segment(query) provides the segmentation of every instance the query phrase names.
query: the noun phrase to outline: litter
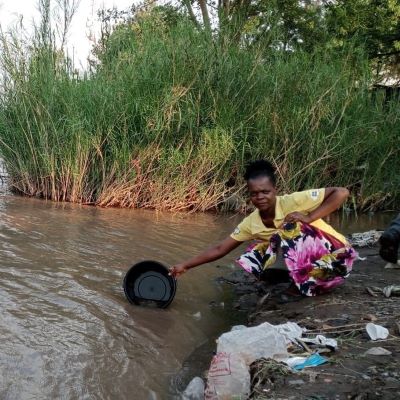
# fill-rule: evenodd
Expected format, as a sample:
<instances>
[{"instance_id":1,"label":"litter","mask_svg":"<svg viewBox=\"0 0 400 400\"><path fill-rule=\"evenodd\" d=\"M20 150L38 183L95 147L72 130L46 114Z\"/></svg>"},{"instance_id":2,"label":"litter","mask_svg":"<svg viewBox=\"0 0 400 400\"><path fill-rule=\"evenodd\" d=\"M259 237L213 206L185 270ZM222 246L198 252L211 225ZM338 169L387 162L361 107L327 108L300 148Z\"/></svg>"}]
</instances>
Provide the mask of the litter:
<instances>
[{"instance_id":1,"label":"litter","mask_svg":"<svg viewBox=\"0 0 400 400\"><path fill-rule=\"evenodd\" d=\"M366 330L371 340L385 339L388 337L389 333L388 329L382 326L371 323L367 323L369 324L366 324Z\"/></svg>"},{"instance_id":2,"label":"litter","mask_svg":"<svg viewBox=\"0 0 400 400\"><path fill-rule=\"evenodd\" d=\"M308 357L303 361L294 365L292 363L291 367L297 371L301 371L302 369L310 367L314 367L325 363L329 361L328 360L317 353L315 353Z\"/></svg>"},{"instance_id":3,"label":"litter","mask_svg":"<svg viewBox=\"0 0 400 400\"><path fill-rule=\"evenodd\" d=\"M359 247L367 247L372 246L377 243L379 239L383 232L384 231L371 230L369 231L358 233L354 233L349 236L349 240L352 246Z\"/></svg>"},{"instance_id":4,"label":"litter","mask_svg":"<svg viewBox=\"0 0 400 400\"><path fill-rule=\"evenodd\" d=\"M308 344L310 343L325 347L330 347L328 348L336 349L338 345L336 340L331 338L326 338L326 337L322 335L318 335L314 338L303 338L302 341Z\"/></svg>"},{"instance_id":5,"label":"litter","mask_svg":"<svg viewBox=\"0 0 400 400\"><path fill-rule=\"evenodd\" d=\"M387 263L384 268L387 269L400 269L400 260L398 260L396 264L392 263Z\"/></svg>"},{"instance_id":6,"label":"litter","mask_svg":"<svg viewBox=\"0 0 400 400\"><path fill-rule=\"evenodd\" d=\"M400 285L388 285L382 289L382 292L387 298L393 296L400 296Z\"/></svg>"},{"instance_id":7,"label":"litter","mask_svg":"<svg viewBox=\"0 0 400 400\"><path fill-rule=\"evenodd\" d=\"M204 400L204 393L205 385L203 380L199 377L194 377L190 382L185 390L182 395L181 400Z\"/></svg>"},{"instance_id":8,"label":"litter","mask_svg":"<svg viewBox=\"0 0 400 400\"><path fill-rule=\"evenodd\" d=\"M317 366L329 361L316 352L308 357L291 357L287 350L289 344L308 341L318 346L337 347L337 342L333 339L328 339L321 335L313 339L301 337L305 330L295 323L291 322L275 326L266 322L255 327L248 327L238 326L234 329L220 336L217 342L217 352L212 360L207 378L207 385L205 393L205 400L218 400L234 398L248 398L250 391L250 377L249 366L255 361L261 359L270 359L281 362L299 371L304 368Z\"/></svg>"},{"instance_id":9,"label":"litter","mask_svg":"<svg viewBox=\"0 0 400 400\"><path fill-rule=\"evenodd\" d=\"M367 287L366 290L371 296L376 297L378 297L377 296L376 292L385 294L383 295L388 298L392 296L400 296L400 285L388 285L383 288L375 287Z\"/></svg>"}]
</instances>

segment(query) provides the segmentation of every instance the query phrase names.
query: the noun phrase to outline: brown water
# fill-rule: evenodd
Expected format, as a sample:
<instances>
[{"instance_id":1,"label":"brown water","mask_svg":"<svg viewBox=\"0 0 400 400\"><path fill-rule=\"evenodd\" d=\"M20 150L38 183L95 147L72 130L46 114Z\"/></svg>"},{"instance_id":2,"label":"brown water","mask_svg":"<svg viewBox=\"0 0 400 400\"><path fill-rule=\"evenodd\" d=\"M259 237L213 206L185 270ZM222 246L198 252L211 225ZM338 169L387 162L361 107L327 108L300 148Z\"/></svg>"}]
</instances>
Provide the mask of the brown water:
<instances>
[{"instance_id":1,"label":"brown water","mask_svg":"<svg viewBox=\"0 0 400 400\"><path fill-rule=\"evenodd\" d=\"M171 377L178 372L184 360L198 346L217 336L231 325L233 316L228 307L210 307L209 302L226 302L226 295L214 280L224 272L224 268L205 266L192 271L179 281L175 300L167 310L151 309L130 305L125 298L121 285L124 274L131 264L144 259L156 259L168 264L176 263L229 233L235 224L235 220L207 215L176 215L151 212L83 207L59 204L4 195L0 200L0 296L1 302L0 325L0 366L2 373L0 380L0 399L129 399L168 398L174 390L170 385Z\"/></svg>"},{"instance_id":2,"label":"brown water","mask_svg":"<svg viewBox=\"0 0 400 400\"><path fill-rule=\"evenodd\" d=\"M203 266L191 271L179 280L175 300L167 310L152 309L130 305L125 298L121 286L124 274L131 264L144 259L156 259L170 265L198 252L207 245L224 237L230 233L240 218L208 215L177 215L152 212L84 207L69 204L63 205L42 201L3 195L0 199L0 294L1 303L0 324L0 399L164 399L172 397L176 389L171 382L185 360L195 348L218 336L234 322L236 316L229 307L228 294L215 282L215 278L230 271L230 267ZM385 226L391 216L386 214L378 217L345 221L346 232ZM229 264L235 255L219 262ZM211 301L225 306L210 307ZM333 220L333 224L341 224L340 220Z\"/></svg>"}]
</instances>

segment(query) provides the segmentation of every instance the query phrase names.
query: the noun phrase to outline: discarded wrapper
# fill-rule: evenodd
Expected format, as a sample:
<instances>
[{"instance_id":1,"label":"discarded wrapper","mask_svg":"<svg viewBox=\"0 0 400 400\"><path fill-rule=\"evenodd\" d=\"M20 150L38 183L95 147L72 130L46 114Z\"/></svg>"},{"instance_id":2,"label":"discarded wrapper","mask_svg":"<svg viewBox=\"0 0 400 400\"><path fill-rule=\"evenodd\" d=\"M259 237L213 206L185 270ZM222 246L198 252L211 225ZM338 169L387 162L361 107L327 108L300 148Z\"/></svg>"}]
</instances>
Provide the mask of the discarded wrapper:
<instances>
[{"instance_id":1,"label":"discarded wrapper","mask_svg":"<svg viewBox=\"0 0 400 400\"><path fill-rule=\"evenodd\" d=\"M326 337L322 335L318 335L314 338L302 338L302 341L308 344L310 343L325 347L330 347L328 348L336 349L338 345L336 340L331 338L326 338Z\"/></svg>"},{"instance_id":2,"label":"discarded wrapper","mask_svg":"<svg viewBox=\"0 0 400 400\"><path fill-rule=\"evenodd\" d=\"M316 353L306 358L304 357L292 357L285 361L284 362L289 366L294 369L294 370L299 371L305 368L318 366L327 362L328 362L328 360L317 353Z\"/></svg>"},{"instance_id":3,"label":"discarded wrapper","mask_svg":"<svg viewBox=\"0 0 400 400\"><path fill-rule=\"evenodd\" d=\"M400 269L400 260L398 260L397 263L393 264L395 263L387 263L384 268L387 269Z\"/></svg>"},{"instance_id":4,"label":"discarded wrapper","mask_svg":"<svg viewBox=\"0 0 400 400\"><path fill-rule=\"evenodd\" d=\"M367 323L369 324L366 324L366 330L371 340L385 339L388 337L389 333L388 329L382 326L371 323Z\"/></svg>"},{"instance_id":5,"label":"discarded wrapper","mask_svg":"<svg viewBox=\"0 0 400 400\"><path fill-rule=\"evenodd\" d=\"M382 290L382 291L386 298L393 296L400 296L400 285L389 285L385 287Z\"/></svg>"}]
</instances>

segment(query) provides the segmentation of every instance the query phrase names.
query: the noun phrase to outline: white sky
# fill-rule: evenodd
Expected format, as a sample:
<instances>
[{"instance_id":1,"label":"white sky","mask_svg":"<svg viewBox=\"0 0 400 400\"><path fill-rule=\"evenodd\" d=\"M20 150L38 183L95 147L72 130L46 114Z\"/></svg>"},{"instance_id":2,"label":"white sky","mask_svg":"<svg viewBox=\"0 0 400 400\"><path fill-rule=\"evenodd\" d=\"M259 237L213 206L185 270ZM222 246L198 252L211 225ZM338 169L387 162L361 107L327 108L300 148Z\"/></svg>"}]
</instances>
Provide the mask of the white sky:
<instances>
[{"instance_id":1,"label":"white sky","mask_svg":"<svg viewBox=\"0 0 400 400\"><path fill-rule=\"evenodd\" d=\"M80 0L78 8L69 31L68 40L68 52L70 56L73 51L76 67L82 66L85 67L86 63L86 59L90 52L91 44L88 38L89 34L91 33L98 37L99 31L99 23L97 20L97 10L104 8L111 8L114 6L121 10L126 9L134 3L134 0ZM0 24L4 32L17 23L22 16L23 22L28 31L32 29L32 21L34 20L39 23L38 3L37 0L0 0Z\"/></svg>"}]
</instances>

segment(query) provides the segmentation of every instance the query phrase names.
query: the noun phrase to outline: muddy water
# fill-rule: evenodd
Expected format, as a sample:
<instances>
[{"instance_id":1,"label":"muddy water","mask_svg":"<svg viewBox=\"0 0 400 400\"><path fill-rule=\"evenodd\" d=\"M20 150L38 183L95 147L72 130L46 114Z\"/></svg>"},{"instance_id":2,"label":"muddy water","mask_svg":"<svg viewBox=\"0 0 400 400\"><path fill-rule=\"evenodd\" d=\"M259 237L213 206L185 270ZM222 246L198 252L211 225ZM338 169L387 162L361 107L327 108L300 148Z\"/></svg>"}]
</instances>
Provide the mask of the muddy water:
<instances>
[{"instance_id":1,"label":"muddy water","mask_svg":"<svg viewBox=\"0 0 400 400\"><path fill-rule=\"evenodd\" d=\"M168 264L177 262L230 232L236 221L208 215L185 216L126 210L107 210L69 205L58 205L48 202L3 195L0 199L0 297L1 301L0 324L0 399L129 399L168 398L174 390L170 383L171 377L179 371L183 362L194 349L219 334L231 324L233 316L227 304L226 294L213 280L224 273L224 269L208 266L192 271L179 281L176 298L168 310L147 309L130 305L125 299L121 285L124 273L132 263L146 259L156 259ZM210 307L211 300L218 306Z\"/></svg>"},{"instance_id":2,"label":"muddy water","mask_svg":"<svg viewBox=\"0 0 400 400\"><path fill-rule=\"evenodd\" d=\"M199 251L209 243L225 237L237 223L238 217L219 217L211 215L175 215L152 212L59 205L48 202L3 195L0 199L0 297L1 301L0 324L0 399L165 399L173 397L176 389L171 382L193 350L217 336L237 320L237 313L233 313L229 305L229 293L215 282L215 278L230 271L229 267L204 266L192 271L179 280L176 298L167 311L133 306L126 301L121 286L124 273L132 263L146 259L156 259L170 265ZM385 215L377 224L374 219L344 222L354 232L361 224L363 230L386 225L391 215ZM228 257L217 264L230 264L232 257ZM333 224L343 224L340 220L334 219Z\"/></svg>"}]
</instances>

